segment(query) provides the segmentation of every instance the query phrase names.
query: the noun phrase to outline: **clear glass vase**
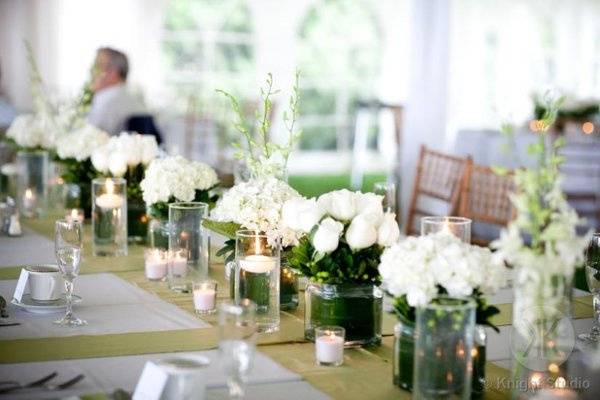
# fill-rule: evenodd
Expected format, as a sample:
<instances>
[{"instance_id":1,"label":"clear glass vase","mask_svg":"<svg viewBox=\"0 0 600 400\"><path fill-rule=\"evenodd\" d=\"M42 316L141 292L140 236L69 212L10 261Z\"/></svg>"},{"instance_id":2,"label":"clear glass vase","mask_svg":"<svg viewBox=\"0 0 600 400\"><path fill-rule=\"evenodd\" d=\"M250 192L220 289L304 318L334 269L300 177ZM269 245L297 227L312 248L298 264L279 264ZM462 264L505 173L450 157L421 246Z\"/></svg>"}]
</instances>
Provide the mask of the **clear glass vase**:
<instances>
[{"instance_id":1,"label":"clear glass vase","mask_svg":"<svg viewBox=\"0 0 600 400\"><path fill-rule=\"evenodd\" d=\"M422 399L457 399L468 400L471 396L472 359L473 341L475 326L475 302L468 299L458 299L447 297L438 297L425 306L416 308L415 351L413 385L413 398Z\"/></svg>"},{"instance_id":2,"label":"clear glass vase","mask_svg":"<svg viewBox=\"0 0 600 400\"><path fill-rule=\"evenodd\" d=\"M344 284L336 285L309 283L305 289L305 337L309 340L314 341L314 329L319 326L340 326L346 329L346 346L377 346L381 344L382 330L382 323L383 293L378 286L370 284Z\"/></svg>"},{"instance_id":3,"label":"clear glass vase","mask_svg":"<svg viewBox=\"0 0 600 400\"><path fill-rule=\"evenodd\" d=\"M282 264L280 278L280 308L287 311L297 309L299 302L299 293L298 276L295 270L284 264L282 259Z\"/></svg>"},{"instance_id":4,"label":"clear glass vase","mask_svg":"<svg viewBox=\"0 0 600 400\"><path fill-rule=\"evenodd\" d=\"M551 388L555 379L560 376L567 376L565 362L571 353L575 343L575 334L571 319L571 305L572 277L559 274L552 274L547 271L541 271L521 267L517 269L514 287L513 320L513 330L511 334L510 346L513 354L512 367L513 380L523 383L514 389L514 398L526 398L534 396L539 389Z\"/></svg>"},{"instance_id":5,"label":"clear glass vase","mask_svg":"<svg viewBox=\"0 0 600 400\"><path fill-rule=\"evenodd\" d=\"M256 319L258 331L267 333L278 331L280 326L280 245L269 246L267 235L253 231L241 230L236 233L236 253L234 267L234 296L236 304L244 299L248 299L256 303Z\"/></svg>"},{"instance_id":6,"label":"clear glass vase","mask_svg":"<svg viewBox=\"0 0 600 400\"><path fill-rule=\"evenodd\" d=\"M147 229L147 243L149 247L155 249L168 250L169 242L169 223L168 219L164 219L156 217L152 217L148 222Z\"/></svg>"},{"instance_id":7,"label":"clear glass vase","mask_svg":"<svg viewBox=\"0 0 600 400\"><path fill-rule=\"evenodd\" d=\"M402 318L401 318L394 328L393 378L394 384L406 390L412 390L413 378L415 334L415 324Z\"/></svg>"},{"instance_id":8,"label":"clear glass vase","mask_svg":"<svg viewBox=\"0 0 600 400\"><path fill-rule=\"evenodd\" d=\"M476 325L475 328L473 340L472 363L473 367L472 371L472 394L471 396L473 399L482 398L485 387L486 380L485 375L485 366L487 354L486 350L487 342L487 334L484 325Z\"/></svg>"},{"instance_id":9,"label":"clear glass vase","mask_svg":"<svg viewBox=\"0 0 600 400\"><path fill-rule=\"evenodd\" d=\"M142 243L146 240L148 229L148 217L145 203L137 201L137 202L128 202L128 212L127 216L128 224L128 239L130 243Z\"/></svg>"},{"instance_id":10,"label":"clear glass vase","mask_svg":"<svg viewBox=\"0 0 600 400\"><path fill-rule=\"evenodd\" d=\"M93 254L96 256L109 256L111 257L127 255L128 251L127 234L127 191L126 180L122 178L97 178L92 181L92 221L93 243Z\"/></svg>"},{"instance_id":11,"label":"clear glass vase","mask_svg":"<svg viewBox=\"0 0 600 400\"><path fill-rule=\"evenodd\" d=\"M18 174L17 181L17 191L18 203L21 214L26 217L32 218L44 216L47 210L48 192L49 156L47 151L19 151L16 158Z\"/></svg>"},{"instance_id":12,"label":"clear glass vase","mask_svg":"<svg viewBox=\"0 0 600 400\"><path fill-rule=\"evenodd\" d=\"M171 290L182 292L190 292L194 280L208 277L209 257L209 240L207 231L202 224L204 219L208 217L208 204L200 202L178 202L169 204L169 250L170 258L167 278Z\"/></svg>"}]
</instances>

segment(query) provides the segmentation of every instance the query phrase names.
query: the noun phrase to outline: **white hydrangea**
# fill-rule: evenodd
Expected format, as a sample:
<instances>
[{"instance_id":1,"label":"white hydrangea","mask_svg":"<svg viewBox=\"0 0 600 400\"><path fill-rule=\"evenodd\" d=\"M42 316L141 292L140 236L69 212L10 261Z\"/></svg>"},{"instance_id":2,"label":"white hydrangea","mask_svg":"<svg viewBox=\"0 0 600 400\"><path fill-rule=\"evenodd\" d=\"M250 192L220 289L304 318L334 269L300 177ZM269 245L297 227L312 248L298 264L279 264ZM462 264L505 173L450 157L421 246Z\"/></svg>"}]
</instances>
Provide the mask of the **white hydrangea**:
<instances>
[{"instance_id":1,"label":"white hydrangea","mask_svg":"<svg viewBox=\"0 0 600 400\"><path fill-rule=\"evenodd\" d=\"M15 141L17 145L26 148L35 148L40 147L44 149L54 149L56 131L51 126L45 118L31 114L24 114L16 117L8 129L6 133L7 136Z\"/></svg>"},{"instance_id":2,"label":"white hydrangea","mask_svg":"<svg viewBox=\"0 0 600 400\"><path fill-rule=\"evenodd\" d=\"M81 128L77 129L70 133L59 137L56 143L56 149L58 156L62 159L73 158L80 162L90 158L93 152L100 147L104 146L109 140L109 135L105 132L86 122Z\"/></svg>"},{"instance_id":3,"label":"white hydrangea","mask_svg":"<svg viewBox=\"0 0 600 400\"><path fill-rule=\"evenodd\" d=\"M155 136L149 135L129 134L123 131L119 136L114 136L104 145L96 149L92 154L92 163L95 169L104 174L109 173L114 176L120 176L124 175L128 167L134 167L140 164L147 165L158 156L158 147Z\"/></svg>"},{"instance_id":4,"label":"white hydrangea","mask_svg":"<svg viewBox=\"0 0 600 400\"><path fill-rule=\"evenodd\" d=\"M284 227L281 223L283 203L291 199L301 197L298 193L286 183L273 177L257 178L236 185L223 195L212 212L210 217L216 221L227 222L236 222L246 229L261 231L267 234L271 242L280 238L284 247L295 244L298 238L298 233L293 229Z\"/></svg>"},{"instance_id":5,"label":"white hydrangea","mask_svg":"<svg viewBox=\"0 0 600 400\"><path fill-rule=\"evenodd\" d=\"M143 192L143 198L147 205L151 205L161 202L168 202L172 197L179 201L191 201L194 199L196 190L207 190L215 186L218 182L218 178L216 172L209 166L200 162L190 161L180 156L165 157L167 158L153 160L146 169L144 179L141 181L140 186Z\"/></svg>"},{"instance_id":6,"label":"white hydrangea","mask_svg":"<svg viewBox=\"0 0 600 400\"><path fill-rule=\"evenodd\" d=\"M485 294L491 294L506 284L507 276L507 270L503 262L493 257L489 249L468 244L448 233L440 232L434 234L417 237L409 237L386 249L382 255L379 270L387 290L395 297L407 296L409 306L420 306L426 304L438 294L438 285L442 287L453 297L464 297L472 295L474 291L478 290Z\"/></svg>"}]
</instances>

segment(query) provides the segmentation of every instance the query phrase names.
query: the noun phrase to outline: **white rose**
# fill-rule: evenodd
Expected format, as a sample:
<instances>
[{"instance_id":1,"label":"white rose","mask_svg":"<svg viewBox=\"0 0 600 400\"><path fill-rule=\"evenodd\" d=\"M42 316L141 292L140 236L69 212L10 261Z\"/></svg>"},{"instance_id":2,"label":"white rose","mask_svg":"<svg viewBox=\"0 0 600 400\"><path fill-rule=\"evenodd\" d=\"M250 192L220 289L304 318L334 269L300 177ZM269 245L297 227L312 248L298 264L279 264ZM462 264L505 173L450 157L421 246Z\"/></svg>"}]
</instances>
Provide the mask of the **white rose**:
<instances>
[{"instance_id":1,"label":"white rose","mask_svg":"<svg viewBox=\"0 0 600 400\"><path fill-rule=\"evenodd\" d=\"M108 153L105 148L101 148L94 151L91 156L91 160L92 164L97 171L104 173L108 172Z\"/></svg>"},{"instance_id":2,"label":"white rose","mask_svg":"<svg viewBox=\"0 0 600 400\"><path fill-rule=\"evenodd\" d=\"M377 241L380 246L388 247L395 243L400 237L400 232L399 227L395 219L395 214L391 213L386 213L383 218L383 222L381 224L378 229L378 237Z\"/></svg>"},{"instance_id":3,"label":"white rose","mask_svg":"<svg viewBox=\"0 0 600 400\"><path fill-rule=\"evenodd\" d=\"M308 233L316 225L323 216L323 212L315 199L292 198L283 204L282 211L282 221L285 227L288 227L294 230Z\"/></svg>"},{"instance_id":4,"label":"white rose","mask_svg":"<svg viewBox=\"0 0 600 400\"><path fill-rule=\"evenodd\" d=\"M344 190L334 191L321 196L323 199L319 199L320 204L322 205L329 215L338 220L349 221L356 216L356 203L355 194L349 190L343 189Z\"/></svg>"},{"instance_id":5,"label":"white rose","mask_svg":"<svg viewBox=\"0 0 600 400\"><path fill-rule=\"evenodd\" d=\"M343 224L330 218L325 218L320 224L312 240L312 244L317 252L326 253L330 253L337 249L339 243L339 239L343 230Z\"/></svg>"},{"instance_id":6,"label":"white rose","mask_svg":"<svg viewBox=\"0 0 600 400\"><path fill-rule=\"evenodd\" d=\"M158 156L158 146L155 137L151 135L142 135L141 140L141 162L146 165L150 163L154 159Z\"/></svg>"},{"instance_id":7,"label":"white rose","mask_svg":"<svg viewBox=\"0 0 600 400\"><path fill-rule=\"evenodd\" d=\"M346 241L352 249L357 250L367 248L376 243L378 234L377 230L367 216L363 215L357 215L352 221L346 232Z\"/></svg>"},{"instance_id":8,"label":"white rose","mask_svg":"<svg viewBox=\"0 0 600 400\"><path fill-rule=\"evenodd\" d=\"M382 207L383 196L372 193L367 193L355 192L356 210L357 214L363 214L368 216L375 226L379 226L383 219L384 214L383 205Z\"/></svg>"},{"instance_id":9,"label":"white rose","mask_svg":"<svg viewBox=\"0 0 600 400\"><path fill-rule=\"evenodd\" d=\"M108 156L108 168L111 174L116 177L120 177L124 175L127 170L127 157L120 153L115 153Z\"/></svg>"}]
</instances>

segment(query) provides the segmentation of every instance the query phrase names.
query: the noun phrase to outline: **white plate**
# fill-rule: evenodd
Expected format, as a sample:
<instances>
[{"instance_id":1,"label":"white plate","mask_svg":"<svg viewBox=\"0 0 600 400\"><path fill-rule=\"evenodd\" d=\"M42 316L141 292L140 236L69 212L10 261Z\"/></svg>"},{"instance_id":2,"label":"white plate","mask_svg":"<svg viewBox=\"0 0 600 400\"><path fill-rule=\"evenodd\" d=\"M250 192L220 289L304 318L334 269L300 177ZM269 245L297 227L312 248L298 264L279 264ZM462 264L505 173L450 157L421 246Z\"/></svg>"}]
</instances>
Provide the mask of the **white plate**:
<instances>
[{"instance_id":1,"label":"white plate","mask_svg":"<svg viewBox=\"0 0 600 400\"><path fill-rule=\"evenodd\" d=\"M24 294L20 303L16 299L12 299L11 303L17 307L21 308L32 313L45 314L57 313L66 310L66 299L67 298L63 297L55 301L48 302L42 303L35 301L31 298L29 294ZM82 300L81 296L73 295L73 305L80 303Z\"/></svg>"}]
</instances>

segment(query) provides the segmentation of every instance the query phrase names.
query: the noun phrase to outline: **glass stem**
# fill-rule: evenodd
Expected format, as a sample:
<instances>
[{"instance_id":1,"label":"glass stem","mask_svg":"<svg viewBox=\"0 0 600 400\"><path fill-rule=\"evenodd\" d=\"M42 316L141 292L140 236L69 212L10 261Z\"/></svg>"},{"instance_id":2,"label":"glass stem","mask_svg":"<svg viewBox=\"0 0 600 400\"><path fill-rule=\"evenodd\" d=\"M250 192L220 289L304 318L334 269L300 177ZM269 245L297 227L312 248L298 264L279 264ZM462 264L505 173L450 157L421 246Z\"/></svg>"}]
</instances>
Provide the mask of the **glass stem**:
<instances>
[{"instance_id":1,"label":"glass stem","mask_svg":"<svg viewBox=\"0 0 600 400\"><path fill-rule=\"evenodd\" d=\"M234 399L238 399L243 398L245 394L244 391L244 383L239 374L236 374L229 377L227 381L228 388L229 390L229 394L230 398Z\"/></svg>"},{"instance_id":2,"label":"glass stem","mask_svg":"<svg viewBox=\"0 0 600 400\"><path fill-rule=\"evenodd\" d=\"M72 300L73 286L73 282L74 281L65 279L66 297L67 306L66 311L65 318L67 319L71 319L72 317Z\"/></svg>"}]
</instances>

